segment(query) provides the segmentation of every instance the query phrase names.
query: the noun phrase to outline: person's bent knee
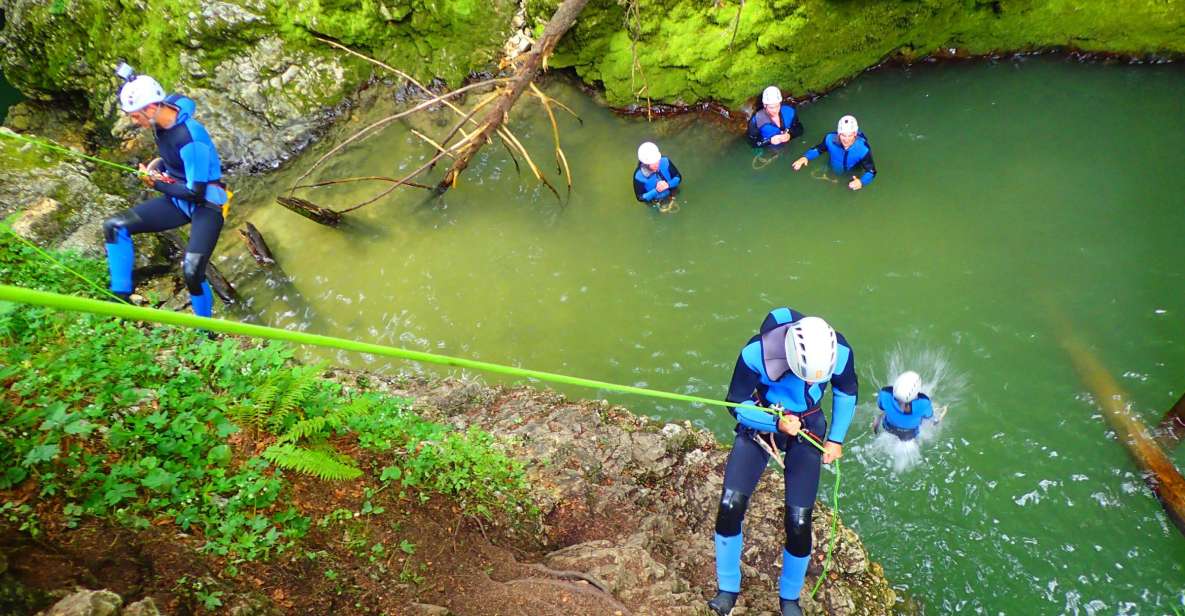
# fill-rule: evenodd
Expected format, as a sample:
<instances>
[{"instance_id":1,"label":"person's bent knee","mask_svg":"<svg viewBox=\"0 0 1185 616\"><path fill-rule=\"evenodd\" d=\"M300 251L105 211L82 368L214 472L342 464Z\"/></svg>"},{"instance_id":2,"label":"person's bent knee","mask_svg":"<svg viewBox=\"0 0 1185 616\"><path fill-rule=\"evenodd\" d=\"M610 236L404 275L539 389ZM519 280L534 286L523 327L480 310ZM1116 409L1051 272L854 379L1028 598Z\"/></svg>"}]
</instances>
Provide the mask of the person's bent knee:
<instances>
[{"instance_id":1,"label":"person's bent knee","mask_svg":"<svg viewBox=\"0 0 1185 616\"><path fill-rule=\"evenodd\" d=\"M205 272L210 256L202 253L195 253L187 252L184 257L182 268L184 279L189 292L194 295L203 295L202 283L206 280Z\"/></svg>"},{"instance_id":2,"label":"person's bent knee","mask_svg":"<svg viewBox=\"0 0 1185 616\"><path fill-rule=\"evenodd\" d=\"M727 488L723 491L718 510L716 522L716 533L725 537L730 537L739 535L750 495L741 493Z\"/></svg>"},{"instance_id":3,"label":"person's bent knee","mask_svg":"<svg viewBox=\"0 0 1185 616\"><path fill-rule=\"evenodd\" d=\"M128 226L140 221L140 217L132 210L125 210L106 219L102 222L102 227L106 243L111 244L115 243L120 230L126 230Z\"/></svg>"},{"instance_id":4,"label":"person's bent knee","mask_svg":"<svg viewBox=\"0 0 1185 616\"><path fill-rule=\"evenodd\" d=\"M785 528L786 538L785 547L790 554L797 557L808 556L811 550L811 539L812 513L813 507L797 507L787 506L785 512Z\"/></svg>"}]
</instances>

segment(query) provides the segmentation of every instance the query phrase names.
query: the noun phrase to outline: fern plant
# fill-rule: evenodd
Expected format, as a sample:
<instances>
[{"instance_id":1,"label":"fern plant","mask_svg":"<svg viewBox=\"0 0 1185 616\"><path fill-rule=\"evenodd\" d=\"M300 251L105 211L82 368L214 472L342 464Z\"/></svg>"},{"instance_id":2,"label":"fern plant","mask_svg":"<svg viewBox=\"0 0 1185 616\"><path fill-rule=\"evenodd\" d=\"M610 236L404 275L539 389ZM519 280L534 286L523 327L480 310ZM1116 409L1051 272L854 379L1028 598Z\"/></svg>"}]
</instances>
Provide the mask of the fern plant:
<instances>
[{"instance_id":1,"label":"fern plant","mask_svg":"<svg viewBox=\"0 0 1185 616\"><path fill-rule=\"evenodd\" d=\"M249 401L231 410L231 416L239 423L277 436L276 442L261 453L262 457L278 467L329 480L348 480L358 478L362 472L351 457L334 451L325 441L332 433L345 426L350 419L370 412L376 403L372 397L361 396L342 406L326 408L342 399L338 396L323 396L325 384L320 377L326 364L322 363L314 366L297 366L273 372L263 384L255 389Z\"/></svg>"},{"instance_id":2,"label":"fern plant","mask_svg":"<svg viewBox=\"0 0 1185 616\"><path fill-rule=\"evenodd\" d=\"M326 451L301 447L289 444L275 444L266 449L261 456L279 467L318 477L327 480L351 480L360 477L363 472L353 464L353 460L342 454L335 455ZM347 462L339 458L344 458L351 461Z\"/></svg>"}]
</instances>

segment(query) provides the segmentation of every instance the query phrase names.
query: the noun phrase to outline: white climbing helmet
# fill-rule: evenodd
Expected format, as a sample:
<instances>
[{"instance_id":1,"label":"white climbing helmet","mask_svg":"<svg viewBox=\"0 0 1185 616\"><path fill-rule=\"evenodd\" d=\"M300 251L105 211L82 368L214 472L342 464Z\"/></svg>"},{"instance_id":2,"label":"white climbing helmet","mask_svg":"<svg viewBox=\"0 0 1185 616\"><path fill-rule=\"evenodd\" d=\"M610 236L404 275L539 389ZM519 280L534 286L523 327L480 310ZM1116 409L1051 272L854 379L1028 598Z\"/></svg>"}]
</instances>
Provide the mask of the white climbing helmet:
<instances>
[{"instance_id":1,"label":"white climbing helmet","mask_svg":"<svg viewBox=\"0 0 1185 616\"><path fill-rule=\"evenodd\" d=\"M762 96L762 105L775 105L781 103L783 99L781 92L776 86L771 85L764 90Z\"/></svg>"},{"instance_id":2,"label":"white climbing helmet","mask_svg":"<svg viewBox=\"0 0 1185 616\"><path fill-rule=\"evenodd\" d=\"M853 134L857 133L859 129L857 121L855 117L851 115L845 115L838 121L837 128L837 133L842 134Z\"/></svg>"},{"instance_id":3,"label":"white climbing helmet","mask_svg":"<svg viewBox=\"0 0 1185 616\"><path fill-rule=\"evenodd\" d=\"M899 375L894 382L893 387L893 395L897 402L901 404L909 403L917 399L921 388L921 379L919 374L913 371L906 371Z\"/></svg>"},{"instance_id":4,"label":"white climbing helmet","mask_svg":"<svg viewBox=\"0 0 1185 616\"><path fill-rule=\"evenodd\" d=\"M832 376L837 360L837 340L835 331L826 321L818 317L804 317L790 325L786 333L785 344L786 356L791 372L807 383L816 383L828 380Z\"/></svg>"},{"instance_id":5,"label":"white climbing helmet","mask_svg":"<svg viewBox=\"0 0 1185 616\"><path fill-rule=\"evenodd\" d=\"M159 83L151 77L146 75L140 75L123 85L118 96L122 111L126 113L136 112L151 104L163 102L166 96Z\"/></svg>"},{"instance_id":6,"label":"white climbing helmet","mask_svg":"<svg viewBox=\"0 0 1185 616\"><path fill-rule=\"evenodd\" d=\"M639 161L643 164L649 165L658 163L661 158L661 154L657 145L652 142L644 142L639 147L637 153Z\"/></svg>"}]
</instances>

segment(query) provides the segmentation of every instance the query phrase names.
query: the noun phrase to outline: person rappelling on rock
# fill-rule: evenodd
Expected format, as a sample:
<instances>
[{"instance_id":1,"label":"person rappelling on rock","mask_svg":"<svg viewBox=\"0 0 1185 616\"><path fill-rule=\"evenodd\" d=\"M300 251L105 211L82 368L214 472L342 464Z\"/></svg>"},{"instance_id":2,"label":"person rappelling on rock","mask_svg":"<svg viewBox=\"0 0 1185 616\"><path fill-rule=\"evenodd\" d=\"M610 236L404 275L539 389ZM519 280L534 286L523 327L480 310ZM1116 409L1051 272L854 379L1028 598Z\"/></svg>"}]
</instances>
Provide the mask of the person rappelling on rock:
<instances>
[{"instance_id":1,"label":"person rappelling on rock","mask_svg":"<svg viewBox=\"0 0 1185 616\"><path fill-rule=\"evenodd\" d=\"M118 97L120 108L139 128L152 128L160 156L147 166L139 164L140 178L145 186L163 194L110 217L103 224L111 281L110 288L114 294L127 301L133 290L132 274L134 258L132 235L167 230L191 224L189 239L182 265L183 276L191 297L192 308L195 315L208 317L212 315L213 296L206 278L206 269L224 223L224 207L229 201L228 191L222 182L220 158L206 128L194 118L195 102L179 94L166 95L159 83L150 76L134 74L130 66L122 62L116 72L125 80Z\"/></svg>"},{"instance_id":2,"label":"person rappelling on rock","mask_svg":"<svg viewBox=\"0 0 1185 616\"><path fill-rule=\"evenodd\" d=\"M643 142L637 150L638 164L633 179L635 194L637 200L648 205L659 207L664 213L671 210L671 203L667 200L672 198L681 181L681 174L668 157L662 155L657 145L651 142Z\"/></svg>"},{"instance_id":3,"label":"person rappelling on rock","mask_svg":"<svg viewBox=\"0 0 1185 616\"><path fill-rule=\"evenodd\" d=\"M856 118L850 115L845 115L839 120L836 131L827 134L820 143L808 150L792 164L794 170L798 171L820 155L827 154L833 172L840 177L858 167L864 171L860 176L853 175L847 186L852 190L859 190L873 181L877 173L867 138L859 129Z\"/></svg>"},{"instance_id":4,"label":"person rappelling on rock","mask_svg":"<svg viewBox=\"0 0 1185 616\"><path fill-rule=\"evenodd\" d=\"M788 142L804 134L804 129L792 104L785 102L779 89L772 85L764 89L761 97L762 107L749 120L747 137L752 147L779 150Z\"/></svg>"},{"instance_id":5,"label":"person rappelling on rock","mask_svg":"<svg viewBox=\"0 0 1185 616\"><path fill-rule=\"evenodd\" d=\"M946 407L939 407L936 411L930 398L922 390L922 381L920 375L913 371L905 371L896 378L892 386L882 388L878 393L877 406L883 412L874 424L874 432L878 432L882 429L903 441L914 440L919 434L923 421L928 420L936 424L945 416Z\"/></svg>"},{"instance_id":6,"label":"person rappelling on rock","mask_svg":"<svg viewBox=\"0 0 1185 616\"><path fill-rule=\"evenodd\" d=\"M820 317L807 316L785 307L769 312L757 333L740 352L726 399L739 405L731 411L738 421L735 441L726 463L722 494L716 518L715 543L718 593L707 605L717 615L728 615L733 608L741 590L742 523L751 496L769 460L778 451L784 452L785 512L785 540L779 588L782 615L800 615L799 600L812 547L812 512L819 484L821 464L828 464L842 456L842 444L855 412L858 386L853 353L845 338ZM820 407L828 382L832 387L833 407L830 430ZM807 437L820 444L827 435L821 452Z\"/></svg>"}]
</instances>

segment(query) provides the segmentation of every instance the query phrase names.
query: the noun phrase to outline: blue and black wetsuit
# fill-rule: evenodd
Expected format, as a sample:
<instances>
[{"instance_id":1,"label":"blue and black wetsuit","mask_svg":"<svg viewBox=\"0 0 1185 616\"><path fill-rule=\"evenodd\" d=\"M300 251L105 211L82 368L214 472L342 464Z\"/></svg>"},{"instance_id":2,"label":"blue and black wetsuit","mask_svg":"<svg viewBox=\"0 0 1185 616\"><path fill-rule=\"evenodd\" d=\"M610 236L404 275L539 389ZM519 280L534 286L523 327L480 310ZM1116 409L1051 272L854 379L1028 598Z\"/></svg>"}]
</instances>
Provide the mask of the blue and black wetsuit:
<instances>
[{"instance_id":1,"label":"blue and black wetsuit","mask_svg":"<svg viewBox=\"0 0 1185 616\"><path fill-rule=\"evenodd\" d=\"M810 161L825 153L829 155L829 161L833 172L841 176L859 166L864 172L860 177L861 183L866 186L873 181L877 173L868 141L862 132L858 133L855 141L850 148L845 149L840 142L836 131L827 134L819 144L805 152L803 156Z\"/></svg>"},{"instance_id":2,"label":"blue and black wetsuit","mask_svg":"<svg viewBox=\"0 0 1185 616\"><path fill-rule=\"evenodd\" d=\"M681 181L681 175L676 166L665 156L660 158L658 172L651 172L639 162L634 175L633 182L636 197L639 202L650 203L661 201L671 196ZM668 189L664 191L657 191L656 187L659 180L665 180L668 184Z\"/></svg>"},{"instance_id":3,"label":"blue and black wetsuit","mask_svg":"<svg viewBox=\"0 0 1185 616\"><path fill-rule=\"evenodd\" d=\"M882 422L882 427L902 440L911 440L918 435L921 423L924 419L933 418L933 404L926 394L919 393L917 398L911 402L909 412L905 411L900 404L894 397L892 387L884 387L878 392L877 401L877 407L885 413Z\"/></svg>"},{"instance_id":4,"label":"blue and black wetsuit","mask_svg":"<svg viewBox=\"0 0 1185 616\"><path fill-rule=\"evenodd\" d=\"M757 148L763 147L782 148L785 144L770 145L770 139L776 135L787 132L791 135L792 139L800 136L804 133L804 129L798 117L794 106L787 103L782 103L779 113L781 121L781 126L775 123L763 107L750 118L747 133L747 137L752 147Z\"/></svg>"},{"instance_id":5,"label":"blue and black wetsuit","mask_svg":"<svg viewBox=\"0 0 1185 616\"><path fill-rule=\"evenodd\" d=\"M793 601L799 598L811 549L811 515L817 492L822 461L820 451L800 437L790 437L777 431L777 417L756 408L779 404L788 412L799 416L805 429L818 439L842 444L855 412L858 386L853 353L845 338L837 332L837 362L830 379L833 407L830 430L821 410L821 404L828 382L809 384L792 374L785 356L784 341L789 325L805 316L789 308L777 308L767 315L758 334L749 340L741 352L734 370L727 397L729 402L748 402L732 411L738 422L734 444L726 463L723 491L717 515L715 538L719 590L735 593L740 591L740 557L743 543L742 522L748 502L768 462L769 455L753 438L773 433L777 448L784 452L785 474L785 535L784 562L779 584L780 598Z\"/></svg>"},{"instance_id":6,"label":"blue and black wetsuit","mask_svg":"<svg viewBox=\"0 0 1185 616\"><path fill-rule=\"evenodd\" d=\"M178 111L175 123L168 129L155 126L154 133L160 156L164 163L164 172L172 181L156 181L154 187L162 195L139 204L104 221L103 225L113 292L125 297L133 291L132 272L134 259L133 234L162 231L191 224L189 240L183 262L184 279L191 296L194 313L200 316L211 316L213 301L205 271L224 222L221 208L227 201L227 193L221 181L221 167L219 155L205 127L193 118L195 106L193 100L174 93L165 99L165 103Z\"/></svg>"}]
</instances>

